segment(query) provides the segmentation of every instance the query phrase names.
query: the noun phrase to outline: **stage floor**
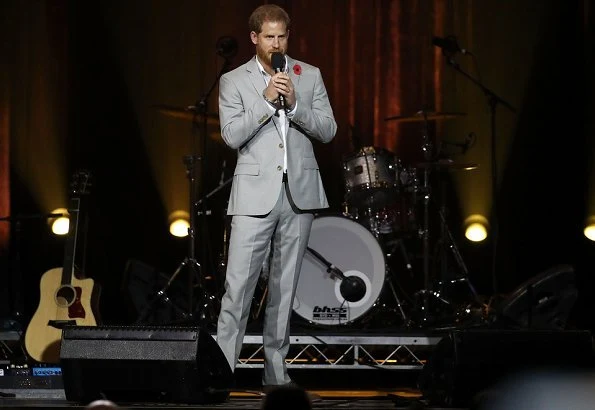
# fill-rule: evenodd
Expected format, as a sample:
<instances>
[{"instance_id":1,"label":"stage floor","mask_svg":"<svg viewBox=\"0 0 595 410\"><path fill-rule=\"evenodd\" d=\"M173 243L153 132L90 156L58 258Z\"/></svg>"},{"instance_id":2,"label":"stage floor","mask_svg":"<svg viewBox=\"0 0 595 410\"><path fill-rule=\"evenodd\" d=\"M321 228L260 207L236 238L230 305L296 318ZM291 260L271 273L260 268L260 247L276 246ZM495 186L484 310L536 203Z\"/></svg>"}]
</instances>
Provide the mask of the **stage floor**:
<instances>
[{"instance_id":1,"label":"stage floor","mask_svg":"<svg viewBox=\"0 0 595 410\"><path fill-rule=\"evenodd\" d=\"M441 409L441 407L424 406L420 393L413 389L404 388L400 389L380 390L325 390L307 389L317 397L312 404L313 409L422 409ZM216 409L220 410L235 409L260 409L264 397L260 390L239 390L232 392L228 400L222 403L210 404L179 404L157 403L117 403L121 409ZM68 402L64 396L64 391L59 389L48 391L22 389L2 392L16 394L14 398L0 398L0 407L13 409L28 408L86 408L84 404Z\"/></svg>"},{"instance_id":2,"label":"stage floor","mask_svg":"<svg viewBox=\"0 0 595 410\"><path fill-rule=\"evenodd\" d=\"M562 406L557 408L592 408L595 397L591 387L595 377L595 355L590 331L480 329L456 329L427 332L398 332L386 334L342 332L292 335L292 341L297 353L293 355L289 373L295 382L321 399L313 402L313 409L420 409L471 408L471 400L497 397L491 394L492 386L499 378L511 376L530 368L551 370L544 378L538 373L514 383L512 391L522 399L533 400L536 395L549 395L548 400L559 400L566 405L571 398L591 407ZM183 408L188 409L260 409L264 395L261 389L262 364L259 358L262 340L258 335L246 335L247 353L256 352L247 356L243 366L236 367L234 388L225 402L179 404L153 401L145 394L136 391L132 396L133 404L114 397L108 397L122 408L139 409ZM0 379L0 407L16 409L23 408L84 408L88 403L67 402L61 375L44 376L12 375L5 371ZM444 389L456 396L466 407L446 407L443 401L430 400L427 382L432 382L431 391L442 395ZM566 369L586 371L586 377L569 378L562 372ZM146 386L146 374L139 373L132 386ZM154 373L161 382L163 373ZM31 368L16 369L26 373ZM558 394L571 390L573 394ZM437 343L440 339L450 343ZM40 368L51 372L51 368ZM549 389L541 385L552 385Z\"/></svg>"}]
</instances>

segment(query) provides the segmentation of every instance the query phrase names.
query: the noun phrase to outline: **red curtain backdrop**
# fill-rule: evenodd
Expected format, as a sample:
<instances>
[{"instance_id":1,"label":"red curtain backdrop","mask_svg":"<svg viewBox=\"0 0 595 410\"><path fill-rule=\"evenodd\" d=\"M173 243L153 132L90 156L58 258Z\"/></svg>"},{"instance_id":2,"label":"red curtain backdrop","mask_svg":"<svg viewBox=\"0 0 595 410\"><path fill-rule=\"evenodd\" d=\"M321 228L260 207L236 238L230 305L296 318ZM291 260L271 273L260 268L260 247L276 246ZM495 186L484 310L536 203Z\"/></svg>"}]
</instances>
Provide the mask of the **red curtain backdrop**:
<instances>
[{"instance_id":1,"label":"red curtain backdrop","mask_svg":"<svg viewBox=\"0 0 595 410\"><path fill-rule=\"evenodd\" d=\"M12 67L9 62L12 55L11 50L10 37L2 36L0 43L0 55L5 57L0 59L0 217L5 217L10 215L10 170L9 166L10 140L10 128L9 124L10 114L11 77ZM9 242L10 224L7 222L0 222L0 255L8 250ZM0 13L0 23L5 29L12 28L8 13Z\"/></svg>"},{"instance_id":2,"label":"red curtain backdrop","mask_svg":"<svg viewBox=\"0 0 595 410\"><path fill-rule=\"evenodd\" d=\"M408 165L422 160L423 124L386 121L388 117L413 114L422 109L468 113L461 120L430 123L427 137L460 140L473 131L478 141L461 160L480 164L480 169L451 176L461 215L450 223L455 234L462 235L462 219L472 213L491 215L491 153L496 152L500 179L509 196L501 198L514 215L532 215L533 201L520 203L518 196L537 198L552 187L536 184L533 175L551 175L552 165L535 154L534 147L551 148L551 159L573 158L572 146L556 139L573 133L550 135L556 124L567 127L573 115L561 115L572 98L556 100L551 89L572 90L567 81L579 82L574 74L573 55L564 51L576 41L565 22L569 19L580 30L571 2L522 0L484 2L468 0L180 0L103 0L90 9L79 2L26 0L0 3L0 194L0 215L38 210L45 213L66 203L69 175L77 166L91 164L98 173L93 198L101 203L102 230L112 222L114 231L93 236L106 242L94 247L112 256L101 258L106 275L122 269L124 259L134 254L166 269L175 268L188 247L167 235L167 214L177 209L188 209L188 184L181 158L189 153L197 139L190 121L165 116L154 109L154 103L183 107L194 104L210 87L223 63L214 46L219 36L230 35L238 39L239 51L232 64L240 65L252 56L254 50L248 35L247 19L250 12L264 2L283 4L292 17L289 54L321 67L339 128L333 143L316 145L323 179L333 210L340 210L344 192L342 160L360 145L387 149ZM477 55L483 82L519 110L516 114L498 109L496 151L490 145L490 120L485 96L477 86L447 66L440 50L432 45L432 36L456 35L461 43ZM525 277L535 271L533 257L547 254L553 261L556 252L528 252L513 240L526 237L517 231L523 225L502 215L502 240L500 260L515 272L521 258ZM206 179L198 182L202 193L218 187L222 161L226 157L229 177L236 154L222 143L216 126L209 135ZM573 243L563 235L552 235L551 225L534 224L553 251ZM116 222L138 225L130 231L145 233L126 243L118 242ZM478 255L474 272L489 278L490 265L483 268L487 245L466 249ZM61 264L61 251L29 258L45 264L37 273ZM456 57L467 72L477 75L470 58ZM227 191L221 190L213 209L224 208ZM6 245L8 224L0 224L0 246ZM212 223L213 246L220 245L220 228ZM217 110L217 90L213 91L208 102L210 112ZM28 203L9 203L15 191ZM150 197L135 194L137 187L146 187ZM581 16L593 16L585 1ZM149 225L164 237L146 233ZM582 201L565 201L556 195L562 205ZM583 216L580 208L567 214ZM147 203L158 209L147 212ZM522 279L511 275L511 282Z\"/></svg>"},{"instance_id":3,"label":"red curtain backdrop","mask_svg":"<svg viewBox=\"0 0 595 410\"><path fill-rule=\"evenodd\" d=\"M338 133L331 147L319 148L324 152L326 184L335 198L340 197L342 189L342 163L345 155L353 152L360 146L373 146L389 150L405 163L412 163L422 160L422 129L419 123L399 123L386 118L399 115L411 115L421 109L442 110L440 86L443 63L440 54L432 44L432 36L442 34L446 12L446 1L339 0L327 1L320 7L321 2L315 0L287 1L293 27L290 36L290 54L321 67L339 128Z\"/></svg>"},{"instance_id":4,"label":"red curtain backdrop","mask_svg":"<svg viewBox=\"0 0 595 410\"><path fill-rule=\"evenodd\" d=\"M10 141L8 137L9 133L9 115L8 102L6 96L7 92L2 92L0 96L0 218L10 215L10 188L9 155ZM0 254L8 249L8 244L10 228L9 223L0 221Z\"/></svg>"}]
</instances>

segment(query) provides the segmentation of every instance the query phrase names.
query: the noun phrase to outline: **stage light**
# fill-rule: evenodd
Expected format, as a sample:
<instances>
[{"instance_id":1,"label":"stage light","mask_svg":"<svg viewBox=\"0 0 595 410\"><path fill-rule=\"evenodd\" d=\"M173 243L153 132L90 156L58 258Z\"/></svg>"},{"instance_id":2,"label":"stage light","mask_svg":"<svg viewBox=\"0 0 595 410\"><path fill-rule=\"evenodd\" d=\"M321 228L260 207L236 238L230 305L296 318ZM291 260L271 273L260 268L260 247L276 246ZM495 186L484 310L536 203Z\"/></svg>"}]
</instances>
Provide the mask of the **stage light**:
<instances>
[{"instance_id":1,"label":"stage light","mask_svg":"<svg viewBox=\"0 0 595 410\"><path fill-rule=\"evenodd\" d=\"M178 210L171 213L169 217L170 226L169 228L170 232L173 236L180 237L186 237L188 234L188 230L190 226L189 221L189 215L187 211Z\"/></svg>"},{"instance_id":2,"label":"stage light","mask_svg":"<svg viewBox=\"0 0 595 410\"><path fill-rule=\"evenodd\" d=\"M471 215L465 219L465 236L469 241L476 242L481 242L487 238L488 230L488 223L487 219L483 215L475 214Z\"/></svg>"},{"instance_id":3,"label":"stage light","mask_svg":"<svg viewBox=\"0 0 595 410\"><path fill-rule=\"evenodd\" d=\"M50 213L55 214L62 214L63 216L56 217L47 219L53 234L62 236L67 234L69 230L69 215L67 209L63 208L57 208Z\"/></svg>"},{"instance_id":4,"label":"stage light","mask_svg":"<svg viewBox=\"0 0 595 410\"><path fill-rule=\"evenodd\" d=\"M584 229L584 233L585 237L592 241L595 241L595 216L594 216L587 218L586 224Z\"/></svg>"}]
</instances>

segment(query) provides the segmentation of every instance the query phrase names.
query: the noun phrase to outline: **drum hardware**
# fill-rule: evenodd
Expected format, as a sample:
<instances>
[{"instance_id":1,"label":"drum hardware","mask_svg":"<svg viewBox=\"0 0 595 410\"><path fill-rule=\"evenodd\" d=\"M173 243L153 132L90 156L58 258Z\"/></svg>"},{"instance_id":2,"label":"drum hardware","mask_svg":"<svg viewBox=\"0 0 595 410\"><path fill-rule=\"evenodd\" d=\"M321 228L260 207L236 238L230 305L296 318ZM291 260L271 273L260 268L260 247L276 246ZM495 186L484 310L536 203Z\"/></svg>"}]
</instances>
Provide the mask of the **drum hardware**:
<instances>
[{"instance_id":1,"label":"drum hardware","mask_svg":"<svg viewBox=\"0 0 595 410\"><path fill-rule=\"evenodd\" d=\"M423 307L425 316L429 313L429 300L428 295L433 293L431 288L430 277L429 254L429 241L430 237L429 218L429 209L431 193L429 180L431 167L423 167L423 229L420 231L422 240L423 256L424 289L429 292L423 293ZM420 114L423 119L422 135L423 139L422 149L426 162L430 162L433 158L432 148L432 144L429 137L428 122L432 114L422 109L415 114Z\"/></svg>"},{"instance_id":2,"label":"drum hardware","mask_svg":"<svg viewBox=\"0 0 595 410\"><path fill-rule=\"evenodd\" d=\"M139 317L136 324L145 324L144 322L152 310L157 307L157 302L164 302L175 309L181 318L181 322L188 323L197 323L205 326L213 322L217 311L215 304L217 300L206 288L206 276L202 266L195 257L195 222L196 204L202 201L195 202L196 190L196 171L195 163L202 158L195 155L188 155L183 158L186 169L186 175L189 181L190 217L188 232L188 254L177 267L164 287L156 292L151 301ZM188 306L186 310L179 307L169 298L168 291L172 284L184 269L188 270ZM196 299L195 288L200 292Z\"/></svg>"},{"instance_id":3,"label":"drum hardware","mask_svg":"<svg viewBox=\"0 0 595 410\"><path fill-rule=\"evenodd\" d=\"M403 305L401 301L391 280L387 278L387 281L391 290L393 297L394 297L397 304L397 308L398 308L405 327L411 327L413 323L411 319L407 317L403 308Z\"/></svg>"},{"instance_id":4,"label":"drum hardware","mask_svg":"<svg viewBox=\"0 0 595 410\"><path fill-rule=\"evenodd\" d=\"M186 167L186 174L189 184L189 210L190 218L188 232L188 254L180 264L170 278L170 282L176 278L181 270L185 268L189 270L188 277L188 309L184 316L188 323L197 323L203 326L215 324L218 313L217 305L218 300L207 288L206 278L213 277L207 273L207 267L200 264L196 257L196 217L204 218L212 212L206 208L206 199L222 188L221 184L212 192L197 200L199 192L196 187L198 178L196 165L197 161L202 161L200 171L201 180L204 189L207 172L207 137L214 138L213 134L220 141L220 131L208 134L209 125L219 127L219 119L217 114L208 112L208 99L218 83L221 75L227 71L231 65L231 55L222 55L225 59L224 63L214 79L210 87L194 105L181 108L164 105L153 105L160 112L171 117L191 120L192 126L192 154L184 156L183 161ZM205 219L201 225L200 236L203 246L201 247L203 264L210 260L207 254L208 245L207 222ZM202 156L196 155L199 139ZM195 307L195 287L199 292ZM161 298L167 297L164 291L157 295ZM214 272L218 267L213 267Z\"/></svg>"},{"instance_id":5,"label":"drum hardware","mask_svg":"<svg viewBox=\"0 0 595 410\"><path fill-rule=\"evenodd\" d=\"M216 127L220 126L218 113L202 113L197 111L195 106L181 107L174 106L170 105L160 104L156 104L152 106L152 107L162 114L169 117L191 121L203 120L203 116L207 123L208 124Z\"/></svg>"},{"instance_id":6,"label":"drum hardware","mask_svg":"<svg viewBox=\"0 0 595 410\"><path fill-rule=\"evenodd\" d=\"M394 191L398 184L396 179L397 169L397 165L394 154L385 149L377 147L368 146L360 148L357 152L346 155L343 161L343 171L345 186L345 197L348 202L356 206L376 209L386 206L394 197Z\"/></svg>"},{"instance_id":7,"label":"drum hardware","mask_svg":"<svg viewBox=\"0 0 595 410\"><path fill-rule=\"evenodd\" d=\"M457 164L448 159L435 161L421 164L424 169L434 169L439 171L441 196L440 205L437 211L440 224L440 236L436 243L441 279L437 281L435 287L427 287L418 292L417 296L421 296L424 306L424 313L421 319L424 323L429 324L437 320L453 319L457 312L457 305L453 300L449 300L447 293L449 288L456 284L465 284L473 300L479 307L483 304L469 279L468 270L446 221L446 185L444 179L444 171L451 170L470 170L479 168L477 164ZM447 250L451 251L455 261L462 275L454 279L448 279ZM428 255L424 252L424 258L428 260Z\"/></svg>"},{"instance_id":8,"label":"drum hardware","mask_svg":"<svg viewBox=\"0 0 595 410\"><path fill-rule=\"evenodd\" d=\"M394 240L387 241L386 246L391 246L390 250L386 250L388 258L389 256L390 258L397 248L398 248L403 259L405 267L409 274L412 275L414 274L413 267L409 257L409 253L406 248L404 242L404 238L392 239Z\"/></svg>"},{"instance_id":9,"label":"drum hardware","mask_svg":"<svg viewBox=\"0 0 595 410\"><path fill-rule=\"evenodd\" d=\"M465 171L478 169L479 165L474 163L456 163L451 159L439 159L439 160L428 162L424 162L416 164L416 168L427 169L444 170L448 169L455 170L465 170Z\"/></svg>"},{"instance_id":10,"label":"drum hardware","mask_svg":"<svg viewBox=\"0 0 595 410\"><path fill-rule=\"evenodd\" d=\"M465 113L457 112L437 112L429 111L425 110L420 110L413 114L409 115L405 115L393 116L385 118L385 121L410 122L426 122L432 120L442 120L453 119L461 117L466 115Z\"/></svg>"},{"instance_id":11,"label":"drum hardware","mask_svg":"<svg viewBox=\"0 0 595 410\"><path fill-rule=\"evenodd\" d=\"M430 298L435 298L437 293L433 288L430 273L430 205L432 194L430 187L430 179L431 171L436 168L440 168L444 165L434 156L433 149L433 145L429 135L429 121L452 119L466 115L464 113L448 112L436 112L423 109L411 115L394 116L385 118L386 121L409 122L422 122L422 137L423 139L421 148L424 156L425 162L418 164L417 169L421 169L423 173L422 182L420 189L422 197L423 212L422 225L418 232L422 242L423 264L423 289L417 292L417 295L421 296L422 301L422 305L421 309L423 314L422 322L427 323L430 312ZM454 168L452 161L446 160L449 166Z\"/></svg>"},{"instance_id":12,"label":"drum hardware","mask_svg":"<svg viewBox=\"0 0 595 410\"><path fill-rule=\"evenodd\" d=\"M438 287L442 289L442 291L446 293L446 288L451 287L456 284L463 283L468 289L472 297L472 299L478 306L482 306L482 302L479 296L469 278L469 274L468 269L461 255L457 245L449 228L445 216L445 206L443 200L442 207L438 212L440 218L441 228L441 237L438 242L440 253L439 261L440 260L442 280L437 283ZM450 250L461 273L461 275L453 279L449 279L447 276L447 271L446 250Z\"/></svg>"},{"instance_id":13,"label":"drum hardware","mask_svg":"<svg viewBox=\"0 0 595 410\"><path fill-rule=\"evenodd\" d=\"M384 327L394 325L395 315L401 316L401 327L408 328L412 326L413 322L405 312L404 306L405 306L398 294L397 290L393 282L392 278L394 275L391 268L387 267L386 271L385 284L390 291L390 296L394 297L395 304L395 308L388 307L387 304L381 296L373 305L374 309L369 316L365 318L364 322L371 322L374 317L382 314L388 311L389 315L388 317L385 316L381 317L382 321L381 326ZM397 280L397 284L404 295L407 296L407 294L399 284ZM414 301L410 300L409 301L412 307L414 305Z\"/></svg>"}]
</instances>

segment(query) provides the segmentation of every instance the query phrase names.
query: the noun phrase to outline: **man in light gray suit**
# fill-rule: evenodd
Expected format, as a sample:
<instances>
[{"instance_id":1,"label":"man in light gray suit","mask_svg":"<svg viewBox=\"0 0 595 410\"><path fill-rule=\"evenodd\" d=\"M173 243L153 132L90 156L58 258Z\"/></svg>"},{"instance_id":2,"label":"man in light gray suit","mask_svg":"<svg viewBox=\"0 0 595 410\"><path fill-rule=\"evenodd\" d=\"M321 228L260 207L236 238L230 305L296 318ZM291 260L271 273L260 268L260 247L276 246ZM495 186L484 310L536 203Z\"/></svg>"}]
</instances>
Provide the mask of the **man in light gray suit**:
<instances>
[{"instance_id":1,"label":"man in light gray suit","mask_svg":"<svg viewBox=\"0 0 595 410\"><path fill-rule=\"evenodd\" d=\"M280 6L269 4L258 7L249 18L250 37L257 54L246 63L222 76L219 85L219 112L222 136L226 144L237 151L238 155L227 212L232 218L225 286L217 327L217 341L233 370L239 358L253 295L269 245L273 240L273 254L268 281L268 297L264 320L263 341L265 362L262 382L265 390L291 383L285 362L289 347L289 327L294 295L315 211L328 206L312 144L315 140L326 144L334 138L337 127L320 71L317 67L293 59L286 55L289 32L290 18ZM272 58L280 61L274 70Z\"/></svg>"}]
</instances>

